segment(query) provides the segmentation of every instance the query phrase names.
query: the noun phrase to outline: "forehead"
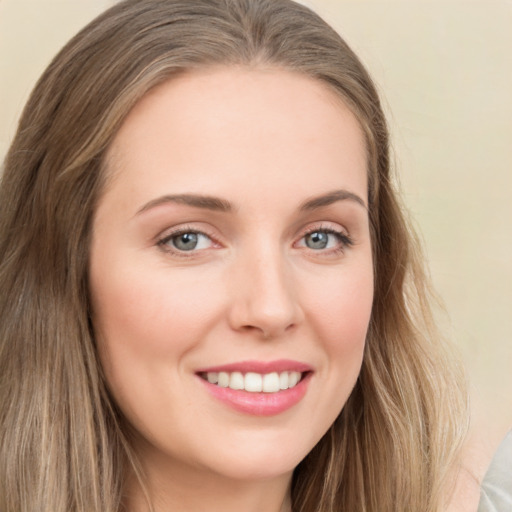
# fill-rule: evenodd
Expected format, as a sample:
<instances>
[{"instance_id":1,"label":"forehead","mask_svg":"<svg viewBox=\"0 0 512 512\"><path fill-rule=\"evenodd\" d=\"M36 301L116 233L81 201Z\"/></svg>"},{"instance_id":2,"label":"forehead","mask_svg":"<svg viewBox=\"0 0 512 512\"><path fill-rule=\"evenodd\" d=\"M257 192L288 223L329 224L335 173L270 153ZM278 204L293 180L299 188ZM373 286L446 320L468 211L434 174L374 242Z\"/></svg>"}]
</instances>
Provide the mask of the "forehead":
<instances>
[{"instance_id":1,"label":"forehead","mask_svg":"<svg viewBox=\"0 0 512 512\"><path fill-rule=\"evenodd\" d=\"M165 183L184 192L199 191L214 193L228 181L246 191L265 180L272 186L300 185L302 177L304 187L311 187L315 180L322 191L342 185L339 179L356 182L360 195L366 188L366 152L363 133L357 119L336 93L322 82L301 74L276 68L226 68L222 67L189 72L171 79L150 91L129 113L109 150L108 159L112 181L136 188L147 188L149 195ZM339 169L336 184L331 184L334 169ZM151 193L151 181L156 185ZM310 190L313 196L317 190Z\"/></svg>"}]
</instances>

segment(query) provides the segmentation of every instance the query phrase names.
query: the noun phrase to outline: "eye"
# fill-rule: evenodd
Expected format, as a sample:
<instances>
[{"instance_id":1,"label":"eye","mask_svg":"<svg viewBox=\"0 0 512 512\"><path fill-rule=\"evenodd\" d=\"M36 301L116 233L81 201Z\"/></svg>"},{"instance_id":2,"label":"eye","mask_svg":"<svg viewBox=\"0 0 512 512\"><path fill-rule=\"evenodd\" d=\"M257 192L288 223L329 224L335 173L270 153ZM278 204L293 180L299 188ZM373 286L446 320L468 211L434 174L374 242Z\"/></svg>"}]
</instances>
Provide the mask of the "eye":
<instances>
[{"instance_id":1,"label":"eye","mask_svg":"<svg viewBox=\"0 0 512 512\"><path fill-rule=\"evenodd\" d=\"M337 249L342 250L353 243L349 236L342 232L329 228L317 228L305 234L301 239L299 243L299 246L305 247L314 251L335 250Z\"/></svg>"},{"instance_id":2,"label":"eye","mask_svg":"<svg viewBox=\"0 0 512 512\"><path fill-rule=\"evenodd\" d=\"M182 252L190 252L210 248L213 244L213 242L209 236L203 233L196 231L186 230L188 231L181 231L173 233L160 241L159 244L160 245L167 249Z\"/></svg>"},{"instance_id":3,"label":"eye","mask_svg":"<svg viewBox=\"0 0 512 512\"><path fill-rule=\"evenodd\" d=\"M332 246L338 242L334 234L323 231L316 231L306 235L304 238L304 242L307 247L311 249L318 250L328 248L328 246Z\"/></svg>"}]
</instances>

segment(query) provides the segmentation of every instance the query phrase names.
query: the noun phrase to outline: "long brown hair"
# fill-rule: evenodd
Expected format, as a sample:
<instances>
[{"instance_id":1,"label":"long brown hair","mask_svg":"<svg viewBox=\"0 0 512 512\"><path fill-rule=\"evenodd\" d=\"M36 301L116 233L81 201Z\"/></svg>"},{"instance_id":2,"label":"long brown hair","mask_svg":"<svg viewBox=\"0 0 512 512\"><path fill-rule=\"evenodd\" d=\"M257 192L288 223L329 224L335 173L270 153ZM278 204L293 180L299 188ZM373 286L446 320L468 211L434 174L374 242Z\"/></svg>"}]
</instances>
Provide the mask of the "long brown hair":
<instances>
[{"instance_id":1,"label":"long brown hair","mask_svg":"<svg viewBox=\"0 0 512 512\"><path fill-rule=\"evenodd\" d=\"M465 429L465 400L459 372L432 324L428 286L418 245L400 206L390 173L388 132L376 89L364 66L337 33L308 8L288 0L127 0L114 6L88 25L63 48L41 77L26 105L14 140L6 158L0 192L0 510L7 512L118 512L127 471L139 471L126 434L127 427L107 391L98 360L88 312L88 257L93 213L105 179L105 154L121 123L135 103L154 86L183 71L212 65L275 66L311 76L332 88L352 110L365 132L368 156L369 204L375 272L375 297L362 370L356 386L336 422L295 471L292 484L293 512L363 511L368 512L440 511L452 465Z\"/></svg>"}]
</instances>

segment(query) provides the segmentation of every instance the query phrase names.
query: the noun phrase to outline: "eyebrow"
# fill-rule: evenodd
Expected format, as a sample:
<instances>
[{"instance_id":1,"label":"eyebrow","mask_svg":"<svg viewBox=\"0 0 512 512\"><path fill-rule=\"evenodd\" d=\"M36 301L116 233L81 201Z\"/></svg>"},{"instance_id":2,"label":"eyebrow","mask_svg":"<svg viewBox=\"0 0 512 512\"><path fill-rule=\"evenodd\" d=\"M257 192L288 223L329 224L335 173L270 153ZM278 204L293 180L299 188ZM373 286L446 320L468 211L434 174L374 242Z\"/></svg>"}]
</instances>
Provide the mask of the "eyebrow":
<instances>
[{"instance_id":1,"label":"eyebrow","mask_svg":"<svg viewBox=\"0 0 512 512\"><path fill-rule=\"evenodd\" d=\"M344 189L340 189L312 198L304 202L300 207L300 211L309 211L328 206L336 202L348 200L356 203L363 207L366 211L367 207L365 201L361 197L354 193Z\"/></svg>"},{"instance_id":2,"label":"eyebrow","mask_svg":"<svg viewBox=\"0 0 512 512\"><path fill-rule=\"evenodd\" d=\"M148 210L163 204L172 203L181 204L208 210L224 212L229 212L233 210L232 204L228 201L216 197L193 194L180 194L176 195L165 195L150 201L137 211L137 215L142 213Z\"/></svg>"},{"instance_id":3,"label":"eyebrow","mask_svg":"<svg viewBox=\"0 0 512 512\"><path fill-rule=\"evenodd\" d=\"M228 201L217 197L194 194L179 194L175 195L165 195L150 201L137 211L137 215L163 204L172 203L180 204L213 211L226 212L230 212L234 210L233 205ZM299 211L309 211L328 206L336 202L348 200L354 202L367 209L365 202L359 195L346 190L342 189L329 192L325 194L309 199L300 205Z\"/></svg>"}]
</instances>

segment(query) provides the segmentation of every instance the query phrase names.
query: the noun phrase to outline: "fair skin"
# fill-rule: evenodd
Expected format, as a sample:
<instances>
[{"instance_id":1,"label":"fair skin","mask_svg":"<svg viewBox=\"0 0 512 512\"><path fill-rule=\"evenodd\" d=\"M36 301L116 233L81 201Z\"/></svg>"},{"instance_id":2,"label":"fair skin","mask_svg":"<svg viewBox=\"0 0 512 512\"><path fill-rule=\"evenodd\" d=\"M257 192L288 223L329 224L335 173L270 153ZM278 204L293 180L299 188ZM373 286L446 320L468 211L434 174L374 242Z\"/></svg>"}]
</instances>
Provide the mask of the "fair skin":
<instances>
[{"instance_id":1,"label":"fair skin","mask_svg":"<svg viewBox=\"0 0 512 512\"><path fill-rule=\"evenodd\" d=\"M216 68L183 74L157 87L142 99L125 120L109 152L109 179L96 211L91 251L90 284L94 327L109 388L135 434L134 447L146 472L148 489L155 510L278 512L290 510L289 493L292 471L322 437L342 409L359 375L373 298L373 269L367 205L367 175L364 137L355 117L336 95L320 82L291 72L269 68ZM139 487L128 488L128 511L147 510ZM242 386L268 385L267 389L229 389L238 378L248 379Z\"/></svg>"}]
</instances>

